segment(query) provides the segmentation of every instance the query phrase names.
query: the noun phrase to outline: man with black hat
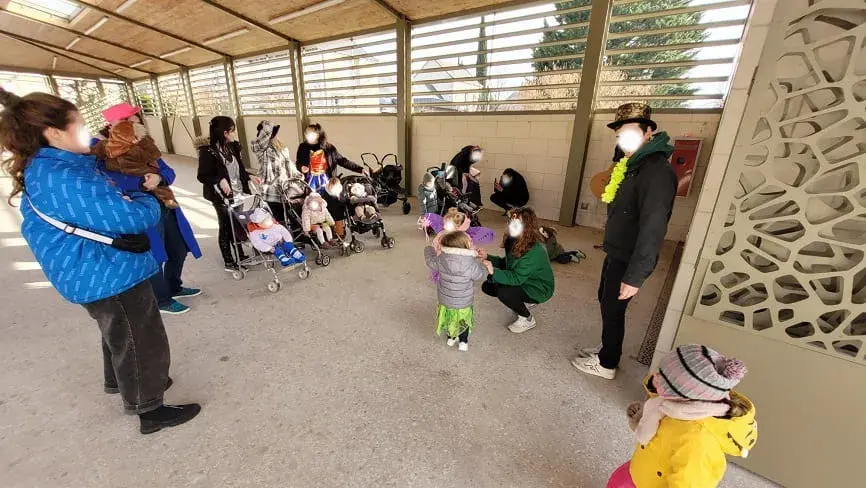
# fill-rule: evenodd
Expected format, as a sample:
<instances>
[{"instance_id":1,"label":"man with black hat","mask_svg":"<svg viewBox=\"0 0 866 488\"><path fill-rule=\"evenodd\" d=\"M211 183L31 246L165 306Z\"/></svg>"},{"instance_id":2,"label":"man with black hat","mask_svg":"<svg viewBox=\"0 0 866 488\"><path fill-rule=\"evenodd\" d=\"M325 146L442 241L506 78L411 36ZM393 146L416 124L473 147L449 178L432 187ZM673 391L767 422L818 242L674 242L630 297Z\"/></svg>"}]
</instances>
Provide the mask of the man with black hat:
<instances>
[{"instance_id":1,"label":"man with black hat","mask_svg":"<svg viewBox=\"0 0 866 488\"><path fill-rule=\"evenodd\" d=\"M677 177L668 160L673 150L666 132L656 132L657 124L651 120L651 107L642 103L629 103L618 107L614 121L607 126L616 132L617 144L624 154L614 168L601 200L609 205L603 248L607 255L603 264L598 293L602 317L602 344L597 347L582 349L580 355L572 360L572 365L585 373L613 380L621 358L625 329L625 313L628 304L654 269L667 229L677 189Z\"/></svg>"}]
</instances>

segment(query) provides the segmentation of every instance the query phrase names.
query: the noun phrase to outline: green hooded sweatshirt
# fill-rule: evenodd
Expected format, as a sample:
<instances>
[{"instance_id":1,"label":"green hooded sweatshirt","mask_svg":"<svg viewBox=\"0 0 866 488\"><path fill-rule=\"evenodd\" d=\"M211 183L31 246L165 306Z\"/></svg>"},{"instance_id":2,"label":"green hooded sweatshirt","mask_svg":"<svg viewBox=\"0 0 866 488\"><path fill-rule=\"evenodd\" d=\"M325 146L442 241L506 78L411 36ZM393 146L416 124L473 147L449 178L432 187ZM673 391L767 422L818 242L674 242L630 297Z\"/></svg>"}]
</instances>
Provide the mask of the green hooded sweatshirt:
<instances>
[{"instance_id":1,"label":"green hooded sweatshirt","mask_svg":"<svg viewBox=\"0 0 866 488\"><path fill-rule=\"evenodd\" d=\"M498 284L521 287L528 297L538 303L543 303L549 300L554 292L554 277L547 251L543 243L539 242L532 246L522 257L516 258L509 250L504 257L488 255L488 258L494 266L493 281Z\"/></svg>"}]
</instances>

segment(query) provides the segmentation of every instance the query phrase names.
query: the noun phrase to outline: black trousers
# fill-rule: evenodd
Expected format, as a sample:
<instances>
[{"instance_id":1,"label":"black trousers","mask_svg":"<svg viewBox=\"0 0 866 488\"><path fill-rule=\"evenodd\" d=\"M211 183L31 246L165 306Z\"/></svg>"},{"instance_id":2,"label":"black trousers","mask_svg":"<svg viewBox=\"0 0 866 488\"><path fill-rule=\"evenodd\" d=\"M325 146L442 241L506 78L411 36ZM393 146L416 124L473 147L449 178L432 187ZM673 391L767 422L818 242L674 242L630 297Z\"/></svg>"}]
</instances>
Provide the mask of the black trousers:
<instances>
[{"instance_id":1,"label":"black trousers","mask_svg":"<svg viewBox=\"0 0 866 488\"><path fill-rule=\"evenodd\" d=\"M512 202L507 199L505 194L501 192L494 192L490 198L491 202L502 208L506 211L511 209L517 207L516 203Z\"/></svg>"},{"instance_id":2,"label":"black trousers","mask_svg":"<svg viewBox=\"0 0 866 488\"><path fill-rule=\"evenodd\" d=\"M600 282L598 290L598 300L600 304L602 319L602 348L599 354L601 366L610 369L618 368L621 356L625 332L625 315L627 307L631 299L619 300L620 287L629 263L607 256L603 264Z\"/></svg>"},{"instance_id":3,"label":"black trousers","mask_svg":"<svg viewBox=\"0 0 866 488\"><path fill-rule=\"evenodd\" d=\"M286 211L286 207L280 202L276 202L266 201L267 204L275 220L283 225L287 222L288 216Z\"/></svg>"},{"instance_id":4,"label":"black trousers","mask_svg":"<svg viewBox=\"0 0 866 488\"><path fill-rule=\"evenodd\" d=\"M173 296L180 292L182 288L182 281L181 277L185 260L189 250L179 228L175 211L162 207L162 217L158 226L158 230L163 242L167 257L167 262L160 264L160 270L150 279L159 307L170 305Z\"/></svg>"},{"instance_id":5,"label":"black trousers","mask_svg":"<svg viewBox=\"0 0 866 488\"><path fill-rule=\"evenodd\" d=\"M150 283L145 281L118 295L83 305L91 317L96 320L102 336L102 343L105 389L118 389L123 401L125 412L129 414L142 414L162 406L164 393L168 378L170 362L169 344L160 313Z\"/></svg>"},{"instance_id":6,"label":"black trousers","mask_svg":"<svg viewBox=\"0 0 866 488\"><path fill-rule=\"evenodd\" d=\"M233 240L232 237L232 225L235 225L233 220L229 214L226 206L220 203L213 203L218 221L218 244L225 264L230 265L235 263L235 258L232 251ZM243 230L236 227L236 235L240 238L245 235ZM243 259L244 255L242 247L238 243L237 250L238 254Z\"/></svg>"},{"instance_id":7,"label":"black trousers","mask_svg":"<svg viewBox=\"0 0 866 488\"><path fill-rule=\"evenodd\" d=\"M529 298L521 287L498 284L489 279L482 284L482 290L486 295L498 298L504 304L520 316L527 317L531 315L525 303L538 303L530 298Z\"/></svg>"}]
</instances>

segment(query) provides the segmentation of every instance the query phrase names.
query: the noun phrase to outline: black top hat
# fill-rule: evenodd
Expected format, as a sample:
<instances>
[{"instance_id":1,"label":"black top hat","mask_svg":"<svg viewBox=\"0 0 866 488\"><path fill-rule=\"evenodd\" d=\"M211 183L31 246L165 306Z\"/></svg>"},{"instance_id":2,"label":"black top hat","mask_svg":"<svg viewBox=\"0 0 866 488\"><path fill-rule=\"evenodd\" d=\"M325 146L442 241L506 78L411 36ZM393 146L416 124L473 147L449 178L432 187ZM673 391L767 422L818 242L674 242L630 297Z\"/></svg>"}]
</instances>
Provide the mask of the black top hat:
<instances>
[{"instance_id":1,"label":"black top hat","mask_svg":"<svg viewBox=\"0 0 866 488\"><path fill-rule=\"evenodd\" d=\"M617 130L623 125L629 123L645 123L655 131L658 125L651 119L651 109L647 104L638 102L622 104L617 109L615 115L615 120L607 125L610 129Z\"/></svg>"}]
</instances>

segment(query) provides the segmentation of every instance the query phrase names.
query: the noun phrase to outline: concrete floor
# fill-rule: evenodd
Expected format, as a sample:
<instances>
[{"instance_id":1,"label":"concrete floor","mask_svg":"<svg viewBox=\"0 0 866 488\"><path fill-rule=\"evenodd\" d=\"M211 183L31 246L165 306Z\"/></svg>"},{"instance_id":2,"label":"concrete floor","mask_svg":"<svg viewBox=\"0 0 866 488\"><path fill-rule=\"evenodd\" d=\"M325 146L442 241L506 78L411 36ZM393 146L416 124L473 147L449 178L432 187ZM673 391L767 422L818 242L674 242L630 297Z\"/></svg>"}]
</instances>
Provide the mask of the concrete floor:
<instances>
[{"instance_id":1,"label":"concrete floor","mask_svg":"<svg viewBox=\"0 0 866 488\"><path fill-rule=\"evenodd\" d=\"M366 253L334 260L329 268L316 268L305 283L287 274L282 292L268 294L264 272L251 272L243 282L234 282L221 269L216 243L216 223L210 206L200 198L192 159L168 157L179 175L175 189L207 253L200 261L188 261L186 283L206 290L202 296L189 300L192 312L165 320L172 348L174 386L167 394L167 402L201 402L204 412L190 424L149 436L137 433L137 418L123 415L118 397L103 394L98 330L82 308L65 303L47 283L20 236L18 211L0 205L0 262L3 268L0 298L5 317L0 326L0 461L5 487L142 487L165 486L238 487L603 487L610 472L629 457L633 442L623 411L628 402L641 398L640 381L647 369L632 359L644 334L640 324L650 317L673 250L669 242L658 270L630 307L625 360L615 382L580 375L568 362L579 346L598 343L600 332L595 292L602 256L592 245L601 241L601 232L585 229L562 229L561 239L567 248L582 248L590 257L584 264L556 266L556 297L536 310L539 327L519 337L506 331L510 312L478 292L476 329L469 353L458 353L433 334L434 289L422 259L423 236L415 227L416 215L402 216L396 207L385 211L387 228L397 239L396 249L384 251L368 233ZM736 467L730 467L723 488L774 486ZM500 233L498 217L488 212L485 220ZM6 179L1 196L9 195Z\"/></svg>"}]
</instances>

